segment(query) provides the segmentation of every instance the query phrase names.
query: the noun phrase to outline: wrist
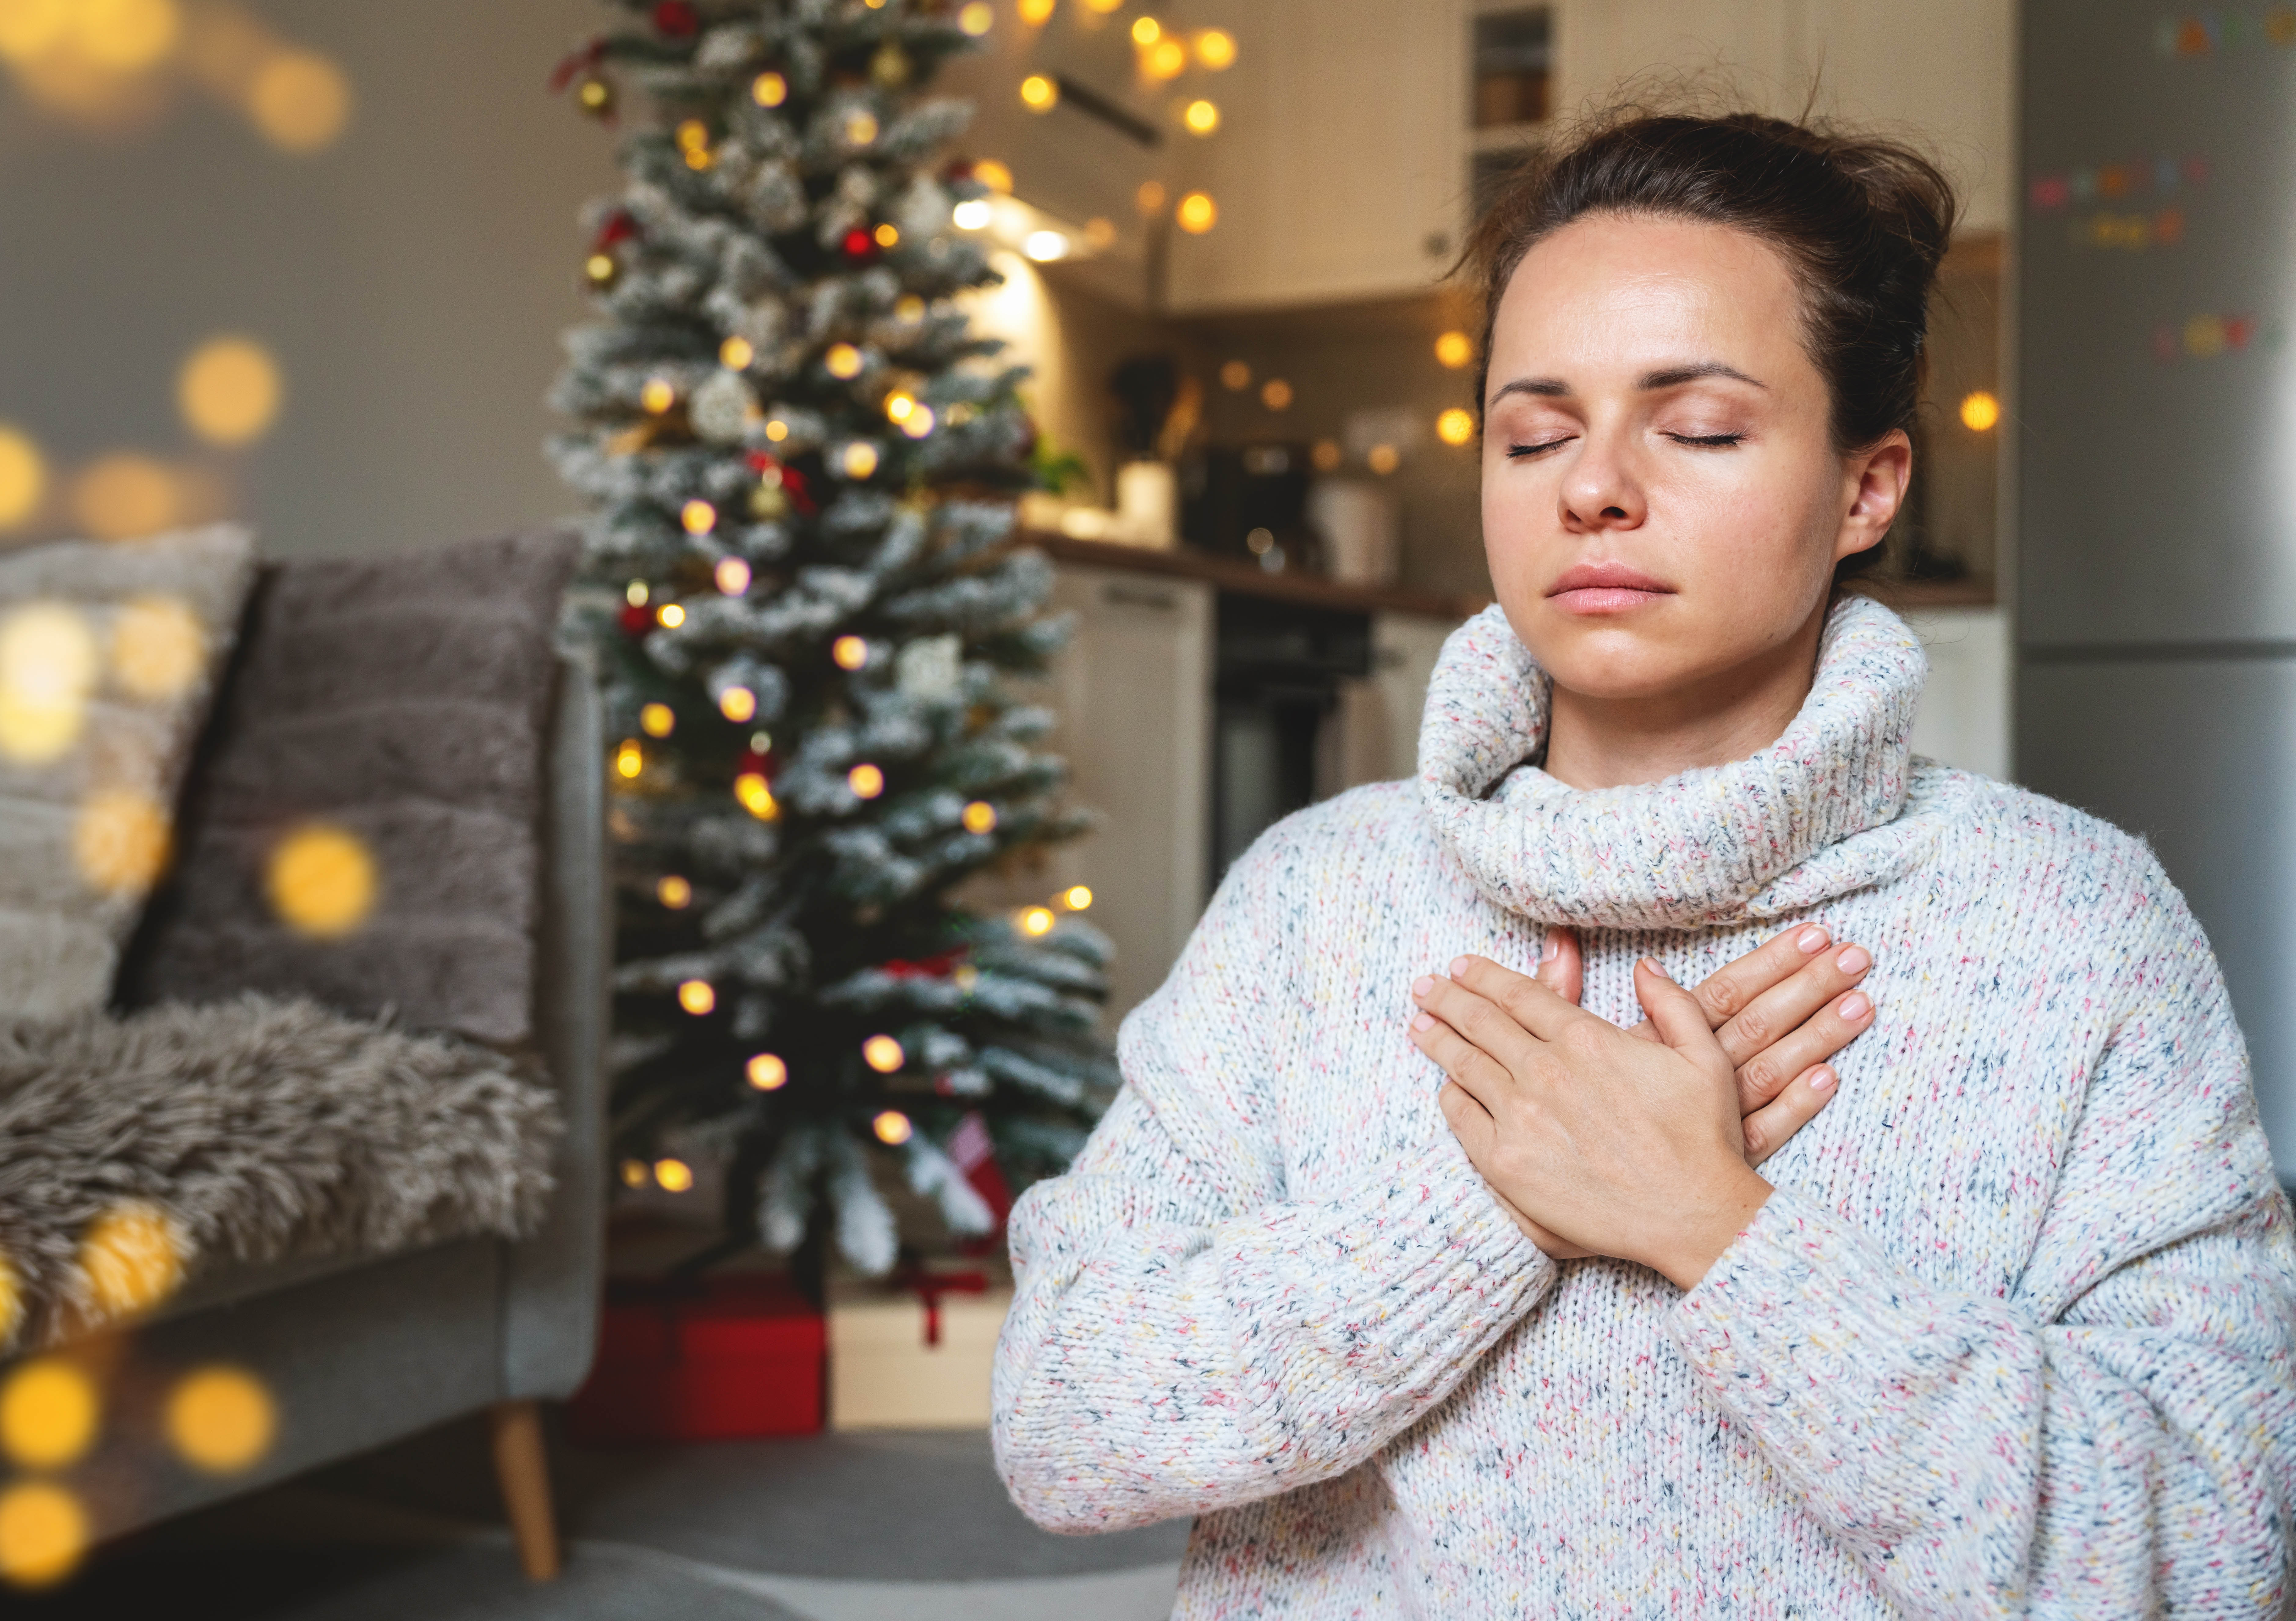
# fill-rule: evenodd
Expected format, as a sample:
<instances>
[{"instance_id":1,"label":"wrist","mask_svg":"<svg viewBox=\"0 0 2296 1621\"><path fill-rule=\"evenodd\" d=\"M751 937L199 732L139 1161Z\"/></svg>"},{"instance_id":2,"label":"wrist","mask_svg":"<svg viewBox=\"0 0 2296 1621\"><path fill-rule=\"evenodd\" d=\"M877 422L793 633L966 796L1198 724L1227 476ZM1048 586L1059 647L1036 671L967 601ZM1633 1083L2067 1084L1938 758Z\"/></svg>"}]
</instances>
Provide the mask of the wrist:
<instances>
[{"instance_id":1,"label":"wrist","mask_svg":"<svg viewBox=\"0 0 2296 1621\"><path fill-rule=\"evenodd\" d=\"M1685 1203L1663 1250L1649 1263L1685 1292L1694 1289L1759 1212L1775 1188L1741 1160L1712 1185L1698 1190Z\"/></svg>"}]
</instances>

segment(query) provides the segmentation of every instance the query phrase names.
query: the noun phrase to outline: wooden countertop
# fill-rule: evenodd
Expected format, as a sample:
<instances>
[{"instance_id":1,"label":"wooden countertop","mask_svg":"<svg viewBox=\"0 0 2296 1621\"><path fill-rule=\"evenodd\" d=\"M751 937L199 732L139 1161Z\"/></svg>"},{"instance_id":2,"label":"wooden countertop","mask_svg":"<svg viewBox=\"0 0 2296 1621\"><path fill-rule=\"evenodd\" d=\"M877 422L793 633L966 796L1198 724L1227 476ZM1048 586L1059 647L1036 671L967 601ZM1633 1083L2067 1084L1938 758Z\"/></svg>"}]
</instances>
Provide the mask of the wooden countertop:
<instances>
[{"instance_id":1,"label":"wooden countertop","mask_svg":"<svg viewBox=\"0 0 2296 1621\"><path fill-rule=\"evenodd\" d=\"M1061 561L1201 581L1226 591L1345 611L1398 613L1452 622L1463 620L1488 605L1491 599L1478 594L1444 594L1390 586L1354 585L1305 573L1267 573L1253 563L1185 546L1163 550L1106 542L1080 540L1048 531L1024 530L1021 538ZM1992 578L1977 577L1959 581L1898 583L1874 594L1894 609L1991 606L1997 600Z\"/></svg>"}]
</instances>

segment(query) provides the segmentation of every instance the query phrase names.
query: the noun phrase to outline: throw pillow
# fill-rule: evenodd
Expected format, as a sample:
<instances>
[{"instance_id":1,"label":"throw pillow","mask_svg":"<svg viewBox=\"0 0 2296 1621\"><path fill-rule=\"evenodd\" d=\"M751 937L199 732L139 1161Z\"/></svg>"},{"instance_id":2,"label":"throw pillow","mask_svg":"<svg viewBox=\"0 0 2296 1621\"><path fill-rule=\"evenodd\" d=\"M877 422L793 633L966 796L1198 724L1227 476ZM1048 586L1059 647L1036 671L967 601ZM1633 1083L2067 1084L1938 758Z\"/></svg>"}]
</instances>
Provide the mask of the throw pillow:
<instances>
[{"instance_id":1,"label":"throw pillow","mask_svg":"<svg viewBox=\"0 0 2296 1621\"><path fill-rule=\"evenodd\" d=\"M170 854L172 808L218 673L231 648L253 566L253 543L245 529L221 526L128 542L61 542L0 554L0 1018L62 1019L101 1005L111 994L119 954Z\"/></svg>"},{"instance_id":2,"label":"throw pillow","mask_svg":"<svg viewBox=\"0 0 2296 1621\"><path fill-rule=\"evenodd\" d=\"M311 999L357 1015L392 1013L405 1025L509 1044L529 1035L535 979L540 822L560 602L576 555L571 535L547 530L377 559L295 559L267 567L250 602L240 656L191 780L181 817L181 856L134 947L123 984L127 1003L221 1001L247 990Z\"/></svg>"}]
</instances>

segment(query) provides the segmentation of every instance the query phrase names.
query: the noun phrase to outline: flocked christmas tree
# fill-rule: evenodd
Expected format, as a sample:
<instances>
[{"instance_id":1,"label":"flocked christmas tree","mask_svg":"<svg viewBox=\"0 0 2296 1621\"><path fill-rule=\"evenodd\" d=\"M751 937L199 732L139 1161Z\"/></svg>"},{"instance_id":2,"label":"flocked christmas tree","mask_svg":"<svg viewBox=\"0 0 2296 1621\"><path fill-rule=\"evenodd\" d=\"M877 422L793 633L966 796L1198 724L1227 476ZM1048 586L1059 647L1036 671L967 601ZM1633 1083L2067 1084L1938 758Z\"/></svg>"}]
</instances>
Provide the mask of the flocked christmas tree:
<instances>
[{"instance_id":1,"label":"flocked christmas tree","mask_svg":"<svg viewBox=\"0 0 2296 1621\"><path fill-rule=\"evenodd\" d=\"M957 296L998 279L951 211L987 189L945 151L969 119L965 103L921 94L939 63L973 42L936 0L623 1L627 18L562 64L559 79L594 116L644 111L620 144L627 188L588 217L596 320L574 331L554 403L579 425L553 444L557 465L589 505L585 574L597 594L581 622L603 653L619 913L614 1131L633 1181L668 1133L698 1134L729 1150L728 1237L819 1259L829 1242L871 1273L897 1260L896 1221L878 1183L898 1175L959 1235L994 1228L1000 1180L1042 1174L1071 1156L1114 1077L1095 1027L1106 942L1058 904L979 915L952 896L966 880L1082 831L1085 818L1059 806L1062 764L1037 748L1051 717L1008 695L1007 679L1042 669L1065 627L1042 615L1048 567L1011 543L1013 497L1030 484L1035 433L1016 390L1024 375L971 332Z\"/></svg>"}]
</instances>

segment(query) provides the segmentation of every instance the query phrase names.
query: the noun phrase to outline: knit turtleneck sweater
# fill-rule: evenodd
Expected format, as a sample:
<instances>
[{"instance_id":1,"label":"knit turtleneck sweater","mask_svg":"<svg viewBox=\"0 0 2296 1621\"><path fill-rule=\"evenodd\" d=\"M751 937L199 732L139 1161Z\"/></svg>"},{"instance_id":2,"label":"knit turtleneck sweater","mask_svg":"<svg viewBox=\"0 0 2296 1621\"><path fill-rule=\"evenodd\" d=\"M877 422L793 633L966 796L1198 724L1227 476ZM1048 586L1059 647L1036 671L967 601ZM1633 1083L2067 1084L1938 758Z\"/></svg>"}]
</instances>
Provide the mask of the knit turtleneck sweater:
<instances>
[{"instance_id":1,"label":"knit turtleneck sweater","mask_svg":"<svg viewBox=\"0 0 2296 1621\"><path fill-rule=\"evenodd\" d=\"M1917 642L1886 610L1851 600L1829 617L1812 692L1784 736L1749 759L1638 787L1579 793L1541 772L1549 684L1495 610L1453 634L1431 686L1417 782L1358 789L1280 823L1230 872L1168 980L1122 1027L1123 1092L1070 1172L1029 1190L1011 1224L1018 1293L997 1355L994 1437L1007 1486L1039 1524L1082 1533L1195 1515L1176 1614L1189 1618L2278 1616L2296 1508L2296 1241L2256 1114L2242 1041L2205 937L2142 844L2062 805L1909 756L1924 663ZM1552 1262L1503 1215L1436 1109L1442 1076L1406 1039L1410 981L1468 952L1529 970L1550 921L1582 931L1587 1008L1633 1023L1632 962L1652 954L1685 986L1802 920L1871 949L1874 1025L1840 1057L1834 1101L1760 1169L1775 1191L1693 1289L1611 1259Z\"/></svg>"}]
</instances>

